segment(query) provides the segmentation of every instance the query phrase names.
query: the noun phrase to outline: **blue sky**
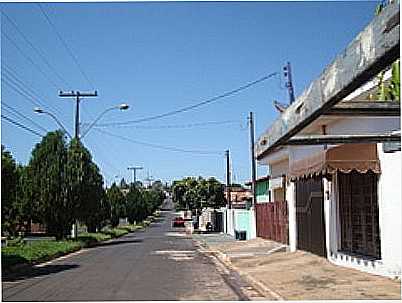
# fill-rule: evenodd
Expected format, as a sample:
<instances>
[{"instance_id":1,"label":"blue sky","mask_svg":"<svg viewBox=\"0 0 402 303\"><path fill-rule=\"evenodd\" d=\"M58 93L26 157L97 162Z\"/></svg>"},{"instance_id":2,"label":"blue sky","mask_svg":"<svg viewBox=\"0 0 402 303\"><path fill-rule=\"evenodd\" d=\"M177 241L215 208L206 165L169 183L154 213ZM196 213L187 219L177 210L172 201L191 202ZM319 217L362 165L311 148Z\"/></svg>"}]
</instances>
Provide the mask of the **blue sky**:
<instances>
[{"instance_id":1,"label":"blue sky","mask_svg":"<svg viewBox=\"0 0 402 303\"><path fill-rule=\"evenodd\" d=\"M234 181L242 182L250 178L249 140L246 119L249 112L254 111L257 138L278 116L272 105L273 99L288 103L288 96L281 71L286 61L291 61L296 97L372 19L377 2L356 1L352 2L233 2L85 3L44 3L42 6L73 53L91 84L84 77L48 23L37 5L33 3L1 4L2 11L9 16L35 47L41 51L52 68L45 63L4 16L1 17L2 101L51 131L58 127L49 117L32 113L33 105L2 80L6 77L17 79L37 95L50 111L54 112L70 132L73 133L74 104L72 100L58 97L58 90L97 90L100 97L84 99L81 108L81 123L89 123L105 109L122 102L130 104L131 108L127 112L111 111L100 122L123 122L162 113L193 104L236 88L273 72L279 72L281 76L267 80L237 94L197 109L165 118L124 127L106 127L105 131L139 141L187 150L221 151L221 154L204 155L169 151L137 144L104 134L93 128L83 140L92 153L108 184L117 176L132 180L127 165L142 165L145 169L137 174L139 179L145 179L148 170L153 177L167 181L188 176L214 176L223 181L225 173L224 149L231 149ZM29 160L31 151L40 138L1 119L1 141L12 153L18 162L26 164ZM182 128L165 128L168 126L220 121L233 121L227 124ZM37 130L31 123L13 115L2 106L2 114ZM259 167L259 175L266 173L266 167ZM17 44L23 55L12 43Z\"/></svg>"}]
</instances>

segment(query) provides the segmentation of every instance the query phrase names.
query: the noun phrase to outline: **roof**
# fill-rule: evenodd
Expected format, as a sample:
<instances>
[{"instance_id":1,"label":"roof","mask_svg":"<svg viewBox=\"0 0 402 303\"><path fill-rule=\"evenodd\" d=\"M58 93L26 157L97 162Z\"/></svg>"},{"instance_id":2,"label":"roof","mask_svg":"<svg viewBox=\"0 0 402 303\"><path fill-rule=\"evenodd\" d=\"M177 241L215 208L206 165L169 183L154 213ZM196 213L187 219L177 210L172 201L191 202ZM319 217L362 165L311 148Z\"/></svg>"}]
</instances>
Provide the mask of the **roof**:
<instances>
[{"instance_id":1,"label":"roof","mask_svg":"<svg viewBox=\"0 0 402 303\"><path fill-rule=\"evenodd\" d=\"M310 84L308 88L282 113L257 141L256 150L256 156L259 160L287 142L286 141L334 106L392 63L399 57L400 38L399 33L399 3L390 4L366 27L330 65L326 67L320 76Z\"/></svg>"},{"instance_id":2,"label":"roof","mask_svg":"<svg viewBox=\"0 0 402 303\"><path fill-rule=\"evenodd\" d=\"M271 177L267 175L267 176L260 177L256 179L256 182L268 181L270 178ZM252 181L249 181L245 182L245 185L250 186L252 183Z\"/></svg>"}]
</instances>

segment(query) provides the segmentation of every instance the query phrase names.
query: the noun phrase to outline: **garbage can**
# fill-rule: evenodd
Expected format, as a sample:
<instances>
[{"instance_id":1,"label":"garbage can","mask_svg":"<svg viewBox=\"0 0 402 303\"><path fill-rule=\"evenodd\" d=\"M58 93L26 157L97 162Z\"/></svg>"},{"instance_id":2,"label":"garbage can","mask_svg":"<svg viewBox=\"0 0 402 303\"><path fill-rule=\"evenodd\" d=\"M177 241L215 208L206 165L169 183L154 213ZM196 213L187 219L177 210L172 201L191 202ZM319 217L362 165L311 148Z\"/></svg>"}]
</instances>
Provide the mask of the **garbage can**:
<instances>
[{"instance_id":1,"label":"garbage can","mask_svg":"<svg viewBox=\"0 0 402 303\"><path fill-rule=\"evenodd\" d=\"M235 230L235 239L238 240L246 240L247 238L246 234L247 232L242 230L238 231L239 230Z\"/></svg>"}]
</instances>

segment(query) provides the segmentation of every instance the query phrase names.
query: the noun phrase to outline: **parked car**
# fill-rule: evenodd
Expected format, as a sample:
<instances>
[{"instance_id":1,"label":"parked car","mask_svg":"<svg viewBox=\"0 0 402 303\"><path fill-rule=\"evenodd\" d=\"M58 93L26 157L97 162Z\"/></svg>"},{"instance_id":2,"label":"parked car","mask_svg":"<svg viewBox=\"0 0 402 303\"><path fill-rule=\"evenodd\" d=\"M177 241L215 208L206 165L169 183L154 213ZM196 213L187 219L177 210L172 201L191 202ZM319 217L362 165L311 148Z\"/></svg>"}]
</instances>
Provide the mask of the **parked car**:
<instances>
[{"instance_id":1,"label":"parked car","mask_svg":"<svg viewBox=\"0 0 402 303\"><path fill-rule=\"evenodd\" d=\"M172 221L172 226L175 227L184 227L185 225L185 220L181 217L175 217Z\"/></svg>"}]
</instances>

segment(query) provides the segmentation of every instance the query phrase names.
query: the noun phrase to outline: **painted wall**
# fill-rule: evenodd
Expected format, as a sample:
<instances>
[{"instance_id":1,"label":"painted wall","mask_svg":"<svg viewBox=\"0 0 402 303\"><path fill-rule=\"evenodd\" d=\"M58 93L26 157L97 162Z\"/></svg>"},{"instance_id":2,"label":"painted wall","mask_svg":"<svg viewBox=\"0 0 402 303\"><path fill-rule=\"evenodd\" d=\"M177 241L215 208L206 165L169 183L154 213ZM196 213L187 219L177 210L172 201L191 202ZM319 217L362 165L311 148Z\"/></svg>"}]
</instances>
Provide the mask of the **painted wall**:
<instances>
[{"instance_id":1,"label":"painted wall","mask_svg":"<svg viewBox=\"0 0 402 303\"><path fill-rule=\"evenodd\" d=\"M247 210L235 209L229 209L225 211L224 218L224 227L225 233L235 236L235 230L240 231L246 231L247 240L252 239L256 237L256 226L254 209ZM227 230L226 227L226 217L227 219Z\"/></svg>"},{"instance_id":2,"label":"painted wall","mask_svg":"<svg viewBox=\"0 0 402 303\"><path fill-rule=\"evenodd\" d=\"M401 152L388 153L384 153L382 149L382 144L377 144L378 153L380 160L382 173L379 179L379 194L378 192L379 205L381 245L381 253L384 266L391 275L393 273L401 275L401 261L402 257L401 248L402 231L401 218L402 211L401 206Z\"/></svg>"},{"instance_id":3,"label":"painted wall","mask_svg":"<svg viewBox=\"0 0 402 303\"><path fill-rule=\"evenodd\" d=\"M257 203L269 202L269 193L268 195L269 189L269 180L266 180L262 181L257 181L256 186L256 197Z\"/></svg>"}]
</instances>

